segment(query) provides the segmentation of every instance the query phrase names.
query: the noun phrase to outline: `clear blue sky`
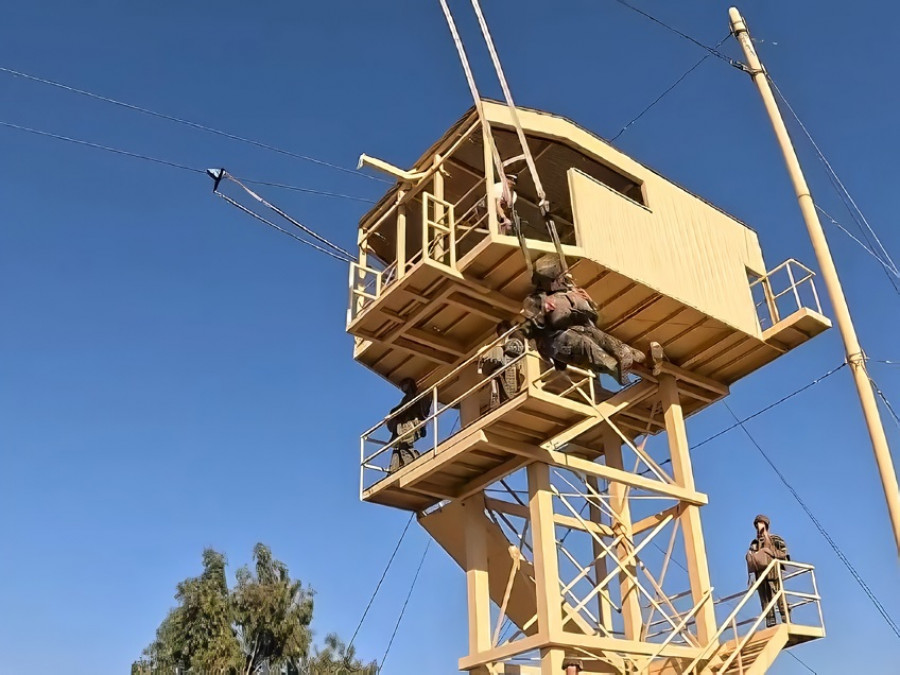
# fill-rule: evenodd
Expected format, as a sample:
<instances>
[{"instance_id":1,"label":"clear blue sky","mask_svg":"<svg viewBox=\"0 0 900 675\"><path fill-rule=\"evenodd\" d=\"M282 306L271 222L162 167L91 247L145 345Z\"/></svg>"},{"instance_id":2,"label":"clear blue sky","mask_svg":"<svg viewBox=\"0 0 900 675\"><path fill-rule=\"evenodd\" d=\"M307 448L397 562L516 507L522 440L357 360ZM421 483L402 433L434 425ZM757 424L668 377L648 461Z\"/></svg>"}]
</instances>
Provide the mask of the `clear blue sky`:
<instances>
[{"instance_id":1,"label":"clear blue sky","mask_svg":"<svg viewBox=\"0 0 900 675\"><path fill-rule=\"evenodd\" d=\"M317 591L316 631L350 634L408 516L358 502L358 435L398 398L391 388L351 360L351 339L344 334L346 268L256 224L211 196L208 178L0 128L0 546L0 673L125 673L171 605L175 582L198 571L201 548L213 545L238 566L261 540ZM364 151L406 166L471 104L437 1L392 2L74 2L50 1L7 4L0 28L0 64L203 122L347 166ZM900 21L900 8L890 3L768 0L743 6L770 71L805 119L891 251L900 256L895 214L897 133L896 48L882 28ZM609 137L701 56L703 51L608 0L487 1L486 10L518 102L563 114ZM790 256L813 262L812 252L758 96L747 77L712 58L618 141L623 149L756 227L770 266ZM829 636L796 652L818 672L893 672L900 646L796 504L738 430L696 450L697 485L711 496L703 515L714 585L722 594L740 588L751 516L765 510L798 559L817 564ZM900 587L884 502L847 370L749 424L895 617L900 618ZM0 74L0 119L204 167L222 165L241 175L376 198L381 185ZM449 673L466 649L464 577L449 557L433 546L385 670L391 673ZM865 347L872 358L900 360L900 300L872 259L838 231L828 230ZM834 330L734 387L729 403L741 415L751 413L842 362L840 338ZM380 658L427 536L415 525L357 642L363 656ZM350 248L364 204L269 190L265 193L305 222ZM710 44L727 33L727 2L642 0L638 4ZM466 3L455 1L486 94L496 96ZM825 208L844 216L820 169L804 144L802 151L814 191ZM688 423L695 441L729 424L728 413L719 405ZM900 368L872 365L883 388L900 403ZM806 673L797 662L782 656L774 673Z\"/></svg>"}]
</instances>

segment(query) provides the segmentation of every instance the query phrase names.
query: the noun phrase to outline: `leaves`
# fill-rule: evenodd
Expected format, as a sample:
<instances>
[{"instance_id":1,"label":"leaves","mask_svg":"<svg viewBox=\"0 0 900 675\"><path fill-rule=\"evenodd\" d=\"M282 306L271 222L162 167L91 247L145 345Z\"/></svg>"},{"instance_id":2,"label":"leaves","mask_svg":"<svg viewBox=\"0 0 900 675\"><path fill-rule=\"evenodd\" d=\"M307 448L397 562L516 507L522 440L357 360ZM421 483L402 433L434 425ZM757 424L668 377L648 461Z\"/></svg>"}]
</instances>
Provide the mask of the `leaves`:
<instances>
[{"instance_id":1,"label":"leaves","mask_svg":"<svg viewBox=\"0 0 900 675\"><path fill-rule=\"evenodd\" d=\"M253 571L245 565L235 573L236 584L232 590L228 588L225 556L211 549L203 551L203 571L199 576L186 579L177 585L175 598L178 602L158 627L155 640L144 650L144 657L132 665L132 675L175 675L201 673L205 675L253 675L261 673L371 675L377 673L376 663L364 665L357 659L353 648L346 645L334 634L327 635L323 648L310 653L312 638L313 591L291 578L287 566L273 557L270 549L259 542L253 550Z\"/></svg>"}]
</instances>

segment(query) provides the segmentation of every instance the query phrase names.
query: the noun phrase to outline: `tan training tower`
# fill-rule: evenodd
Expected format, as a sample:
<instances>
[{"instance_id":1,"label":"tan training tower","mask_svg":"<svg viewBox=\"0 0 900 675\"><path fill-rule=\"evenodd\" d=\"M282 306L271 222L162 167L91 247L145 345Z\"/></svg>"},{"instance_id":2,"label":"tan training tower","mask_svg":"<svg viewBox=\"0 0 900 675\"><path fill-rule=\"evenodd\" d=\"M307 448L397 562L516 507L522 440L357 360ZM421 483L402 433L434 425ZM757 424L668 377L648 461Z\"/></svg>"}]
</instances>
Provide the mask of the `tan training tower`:
<instances>
[{"instance_id":1,"label":"tan training tower","mask_svg":"<svg viewBox=\"0 0 900 675\"><path fill-rule=\"evenodd\" d=\"M830 327L821 310L810 269L791 259L767 272L756 234L734 218L664 178L568 120L544 112L518 108L518 116L542 180L574 279L599 304L603 330L642 350L653 340L663 344L667 360L658 376L638 369L627 387L573 367L560 373L530 349L503 367L515 371L516 392L500 401L490 395L498 374L481 375L478 357L502 340L494 331L501 320L519 321L522 299L532 290L525 260L555 251L544 225L508 107L484 100L485 131L474 108L440 138L408 172L367 156L363 161L396 177L397 182L359 224L359 262L351 264L348 331L356 337L354 358L394 383L412 377L431 406L416 460L391 473L388 468L393 446L383 420L361 435L361 498L417 513L420 523L466 572L469 615L469 651L458 667L472 673L762 673L783 648L825 635L812 565L773 562L782 582L763 610L756 596L761 580L733 595L720 596L711 585L699 510L708 500L695 485L684 419L727 395L730 385ZM500 233L493 192L498 179L487 140L493 139L507 172L519 173L516 207L528 247L524 253L514 235ZM786 621L764 629L765 614L782 602L790 606Z\"/></svg>"}]
</instances>

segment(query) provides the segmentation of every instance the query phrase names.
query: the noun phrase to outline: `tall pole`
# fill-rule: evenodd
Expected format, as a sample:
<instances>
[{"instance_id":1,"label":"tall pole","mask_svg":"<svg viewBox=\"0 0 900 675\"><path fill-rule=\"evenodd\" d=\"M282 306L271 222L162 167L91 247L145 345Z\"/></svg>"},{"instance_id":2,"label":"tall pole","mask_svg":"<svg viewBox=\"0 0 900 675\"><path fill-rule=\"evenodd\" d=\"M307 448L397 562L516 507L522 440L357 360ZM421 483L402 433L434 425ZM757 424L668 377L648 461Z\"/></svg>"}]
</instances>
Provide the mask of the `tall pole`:
<instances>
[{"instance_id":1,"label":"tall pole","mask_svg":"<svg viewBox=\"0 0 900 675\"><path fill-rule=\"evenodd\" d=\"M874 392L866 368L865 358L853 325L846 299L813 201L785 124L778 108L764 69L758 57L743 19L738 10L732 6L729 12L732 31L743 49L751 75L759 90L782 151L811 240L822 276L833 306L838 327L844 343L847 362L850 366L867 425L887 504L896 544L900 554L900 490Z\"/></svg>"}]
</instances>

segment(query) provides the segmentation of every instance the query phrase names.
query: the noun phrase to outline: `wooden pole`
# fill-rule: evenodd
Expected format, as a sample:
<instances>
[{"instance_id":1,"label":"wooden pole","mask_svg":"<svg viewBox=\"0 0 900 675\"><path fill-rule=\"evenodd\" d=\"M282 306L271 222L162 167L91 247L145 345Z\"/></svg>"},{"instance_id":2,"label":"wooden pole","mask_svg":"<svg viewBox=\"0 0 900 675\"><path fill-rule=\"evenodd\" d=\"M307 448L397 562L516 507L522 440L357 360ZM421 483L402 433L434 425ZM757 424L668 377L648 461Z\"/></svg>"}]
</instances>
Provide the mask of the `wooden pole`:
<instances>
[{"instance_id":1,"label":"wooden pole","mask_svg":"<svg viewBox=\"0 0 900 675\"><path fill-rule=\"evenodd\" d=\"M762 65L758 57L744 21L738 10L732 6L729 12L732 31L743 49L751 75L759 90L782 151L812 243L826 288L830 296L839 330L844 342L847 362L850 366L864 414L889 512L896 544L900 554L900 492L891 454L866 366L864 353L858 339L830 250L813 201L789 135Z\"/></svg>"}]
</instances>

